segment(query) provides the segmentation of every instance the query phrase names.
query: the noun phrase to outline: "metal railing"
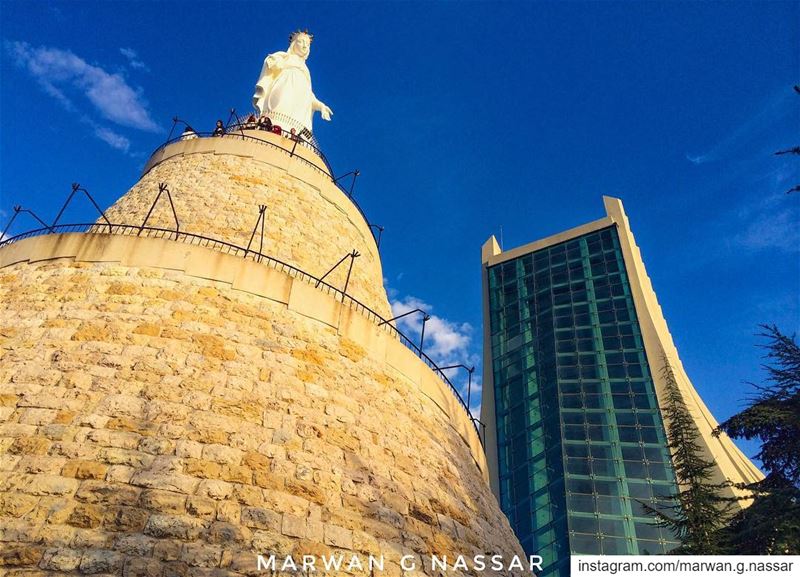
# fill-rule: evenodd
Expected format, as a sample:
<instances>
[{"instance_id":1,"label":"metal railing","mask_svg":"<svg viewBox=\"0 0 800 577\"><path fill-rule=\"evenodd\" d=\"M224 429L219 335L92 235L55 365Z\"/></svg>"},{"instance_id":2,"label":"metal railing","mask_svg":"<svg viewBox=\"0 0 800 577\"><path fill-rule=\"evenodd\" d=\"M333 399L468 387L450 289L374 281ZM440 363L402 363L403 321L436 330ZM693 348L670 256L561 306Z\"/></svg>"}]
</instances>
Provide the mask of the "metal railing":
<instances>
[{"instance_id":1,"label":"metal railing","mask_svg":"<svg viewBox=\"0 0 800 577\"><path fill-rule=\"evenodd\" d=\"M287 137L291 134L291 129L304 140L315 153L324 158L318 142L313 134L305 125L293 118L285 114L279 113L273 111L266 115L270 120L273 126L278 125ZM243 121L237 116L238 121L232 125L237 131L240 125L246 129L252 125L252 122ZM253 116L258 116L254 113Z\"/></svg>"},{"instance_id":2,"label":"metal railing","mask_svg":"<svg viewBox=\"0 0 800 577\"><path fill-rule=\"evenodd\" d=\"M480 440L484 442L482 423L473 417L457 389L433 360L401 331L373 310L351 296L321 279L285 262L252 249L246 248L221 240L192 233L153 227L122 224L99 224L95 222L49 226L28 231L3 240L0 244L0 249L27 238L50 234L78 233L93 234L108 234L130 236L143 236L151 238L160 238L207 248L258 262L310 284L314 284L320 290L333 295L336 300L365 316L382 330L386 330L413 352L450 388L476 429Z\"/></svg>"},{"instance_id":3,"label":"metal railing","mask_svg":"<svg viewBox=\"0 0 800 577\"><path fill-rule=\"evenodd\" d=\"M239 125L244 129L246 123L232 125L222 136L214 136L213 132L192 132L191 136L180 135L168 140L161 145L151 154L151 158L171 144L184 140L199 138L233 138L277 149L302 162L326 176L346 195L356 208L369 228L374 241L378 244L373 227L363 210L348 190L343 187L333 175L333 171L328 161L320 150L298 136L293 137L290 133L283 131L281 135L291 143L290 147L284 147L274 142L244 134L238 129ZM316 164L296 154L297 145L312 149L321 159L325 165L325 170ZM236 127L235 131L230 129Z\"/></svg>"}]
</instances>

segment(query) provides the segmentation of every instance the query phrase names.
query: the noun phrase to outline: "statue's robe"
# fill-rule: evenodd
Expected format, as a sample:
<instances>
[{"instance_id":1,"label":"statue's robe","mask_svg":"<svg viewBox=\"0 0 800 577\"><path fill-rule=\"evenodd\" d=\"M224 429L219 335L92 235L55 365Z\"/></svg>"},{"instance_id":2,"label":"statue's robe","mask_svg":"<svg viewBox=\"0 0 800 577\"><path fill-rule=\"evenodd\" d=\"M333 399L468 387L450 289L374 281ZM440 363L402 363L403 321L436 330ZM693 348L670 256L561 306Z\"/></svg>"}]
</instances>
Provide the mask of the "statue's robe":
<instances>
[{"instance_id":1,"label":"statue's robe","mask_svg":"<svg viewBox=\"0 0 800 577\"><path fill-rule=\"evenodd\" d=\"M280 51L269 55L265 58L253 97L253 103L260 115L265 114L271 117L276 124L281 124L282 116L288 117L299 124L298 131L304 127L312 131L313 105L316 100L312 90L310 73L304 59L292 53Z\"/></svg>"}]
</instances>

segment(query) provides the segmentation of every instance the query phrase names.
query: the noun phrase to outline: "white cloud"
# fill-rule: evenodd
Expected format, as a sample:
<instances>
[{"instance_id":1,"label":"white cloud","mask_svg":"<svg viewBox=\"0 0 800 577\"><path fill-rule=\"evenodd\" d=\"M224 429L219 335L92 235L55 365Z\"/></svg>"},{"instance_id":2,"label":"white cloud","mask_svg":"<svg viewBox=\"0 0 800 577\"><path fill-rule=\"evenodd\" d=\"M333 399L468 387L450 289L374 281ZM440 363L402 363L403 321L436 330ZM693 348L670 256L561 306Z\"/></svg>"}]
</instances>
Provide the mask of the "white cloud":
<instances>
[{"instance_id":1,"label":"white cloud","mask_svg":"<svg viewBox=\"0 0 800 577\"><path fill-rule=\"evenodd\" d=\"M136 51L130 48L120 48L120 53L128 59L128 62L131 68L144 71L149 73L149 68L144 62L140 60Z\"/></svg>"},{"instance_id":2,"label":"white cloud","mask_svg":"<svg viewBox=\"0 0 800 577\"><path fill-rule=\"evenodd\" d=\"M463 362L467 355L473 329L469 323L458 323L449 321L438 316L431 314L425 326L425 351L432 359L441 364L449 364L454 361ZM402 300L395 300L391 302L392 312L396 316L418 308L430 314L432 306L413 296L408 296ZM397 321L398 328L402 331L408 330L416 334L421 332L423 321L423 314L416 313L402 318Z\"/></svg>"},{"instance_id":3,"label":"white cloud","mask_svg":"<svg viewBox=\"0 0 800 577\"><path fill-rule=\"evenodd\" d=\"M95 127L95 135L102 140L111 146L111 147L126 153L129 151L130 145L130 141L125 137L120 135L105 127Z\"/></svg>"},{"instance_id":4,"label":"white cloud","mask_svg":"<svg viewBox=\"0 0 800 577\"><path fill-rule=\"evenodd\" d=\"M45 92L56 99L69 111L77 109L72 99L67 96L67 92L82 94L104 118L122 126L153 132L157 132L159 128L150 116L140 89L133 89L120 74L110 73L98 66L92 65L70 51L55 48L41 47L35 48L24 42L6 42L6 49L14 59L17 65L26 70L38 83Z\"/></svg>"},{"instance_id":5,"label":"white cloud","mask_svg":"<svg viewBox=\"0 0 800 577\"><path fill-rule=\"evenodd\" d=\"M413 296L406 296L405 298L392 300L391 304L393 316L397 316L416 309L421 309L430 315L430 320L425 324L424 351L439 367L460 364L477 367L473 373L470 402L473 413L479 412L481 391L480 364L480 352L475 348L481 345L473 342L474 329L469 323L451 321L431 313L433 307L422 300ZM413 313L394 322L398 329L418 344L423 322L423 314ZM466 403L467 397L468 372L460 368L444 371L448 378L456 387Z\"/></svg>"}]
</instances>

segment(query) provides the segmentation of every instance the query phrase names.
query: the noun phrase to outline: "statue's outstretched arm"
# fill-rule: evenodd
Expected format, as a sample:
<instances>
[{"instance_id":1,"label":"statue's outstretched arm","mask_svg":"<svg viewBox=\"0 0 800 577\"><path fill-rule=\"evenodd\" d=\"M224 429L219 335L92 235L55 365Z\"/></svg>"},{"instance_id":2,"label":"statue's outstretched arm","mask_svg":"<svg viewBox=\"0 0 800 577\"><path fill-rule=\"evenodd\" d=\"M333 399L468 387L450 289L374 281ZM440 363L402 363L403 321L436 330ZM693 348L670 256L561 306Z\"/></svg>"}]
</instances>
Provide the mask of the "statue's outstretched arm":
<instances>
[{"instance_id":1,"label":"statue's outstretched arm","mask_svg":"<svg viewBox=\"0 0 800 577\"><path fill-rule=\"evenodd\" d=\"M333 114L333 112L330 107L329 107L321 101L312 93L312 110L319 111L321 116L323 120L330 121Z\"/></svg>"}]
</instances>

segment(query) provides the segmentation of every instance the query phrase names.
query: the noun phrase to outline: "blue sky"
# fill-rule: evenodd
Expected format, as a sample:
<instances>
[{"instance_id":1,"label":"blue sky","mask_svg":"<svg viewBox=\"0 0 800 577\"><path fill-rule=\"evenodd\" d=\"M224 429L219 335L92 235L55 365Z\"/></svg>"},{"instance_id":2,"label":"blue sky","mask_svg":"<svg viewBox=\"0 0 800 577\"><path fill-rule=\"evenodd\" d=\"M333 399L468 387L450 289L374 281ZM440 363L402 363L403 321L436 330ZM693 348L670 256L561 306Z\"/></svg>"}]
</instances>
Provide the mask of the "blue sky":
<instances>
[{"instance_id":1,"label":"blue sky","mask_svg":"<svg viewBox=\"0 0 800 577\"><path fill-rule=\"evenodd\" d=\"M774 156L773 151L800 144L800 98L790 87L800 82L800 4L796 2L456 3L24 2L0 1L0 117L0 216L4 225L16 203L35 210L45 221L52 221L74 180L84 185L105 208L133 184L150 152L165 140L175 114L206 131L232 107L245 111L266 53L285 49L288 32L308 27L315 35L309 64L316 94L334 110L333 123L315 120L315 132L336 173L362 170L354 194L372 221L386 227L382 247L385 278L396 308L422 303L436 316L425 339L443 363L480 361L480 245L494 233L508 249L602 216L602 194L621 197L687 371L718 419L734 414L749 390L745 382L761 379L758 323L775 323L788 333L800 329L800 194L788 196L784 192L800 181L800 157ZM83 221L93 216L85 204L77 203L61 222ZM31 221L23 221L11 233L23 231Z\"/></svg>"}]
</instances>

